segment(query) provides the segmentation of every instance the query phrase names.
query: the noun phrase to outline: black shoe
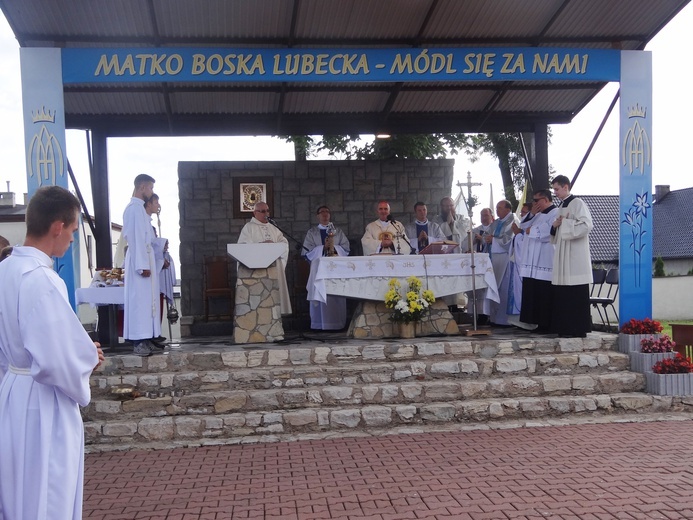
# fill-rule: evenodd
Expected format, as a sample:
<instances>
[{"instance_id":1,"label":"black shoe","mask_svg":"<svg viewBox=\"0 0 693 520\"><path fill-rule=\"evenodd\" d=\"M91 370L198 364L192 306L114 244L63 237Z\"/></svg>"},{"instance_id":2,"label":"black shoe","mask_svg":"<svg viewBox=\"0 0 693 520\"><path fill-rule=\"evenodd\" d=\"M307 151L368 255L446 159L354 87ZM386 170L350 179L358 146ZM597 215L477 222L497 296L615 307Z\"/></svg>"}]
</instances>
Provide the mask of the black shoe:
<instances>
[{"instance_id":1,"label":"black shoe","mask_svg":"<svg viewBox=\"0 0 693 520\"><path fill-rule=\"evenodd\" d=\"M158 337L152 339L152 341L163 342L165 342L167 338L163 336L159 335Z\"/></svg>"},{"instance_id":2,"label":"black shoe","mask_svg":"<svg viewBox=\"0 0 693 520\"><path fill-rule=\"evenodd\" d=\"M166 338L161 337L160 335L159 337L150 339L149 342L150 340L151 345L161 350L165 349L166 346L165 341ZM163 338L162 341L158 338Z\"/></svg>"}]
</instances>

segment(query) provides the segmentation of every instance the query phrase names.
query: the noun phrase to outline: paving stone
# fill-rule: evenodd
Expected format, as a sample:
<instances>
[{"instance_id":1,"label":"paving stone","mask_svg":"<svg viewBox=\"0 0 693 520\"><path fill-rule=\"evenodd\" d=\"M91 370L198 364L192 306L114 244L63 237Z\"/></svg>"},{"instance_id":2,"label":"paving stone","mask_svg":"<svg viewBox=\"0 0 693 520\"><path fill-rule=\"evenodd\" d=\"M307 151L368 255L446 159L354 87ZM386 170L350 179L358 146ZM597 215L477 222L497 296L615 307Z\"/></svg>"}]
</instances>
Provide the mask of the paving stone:
<instances>
[{"instance_id":1,"label":"paving stone","mask_svg":"<svg viewBox=\"0 0 693 520\"><path fill-rule=\"evenodd\" d=\"M202 419L195 417L177 417L174 419L175 429L175 436L183 438L200 438L205 427L205 423Z\"/></svg>"},{"instance_id":2,"label":"paving stone","mask_svg":"<svg viewBox=\"0 0 693 520\"><path fill-rule=\"evenodd\" d=\"M344 426L350 428L354 428L358 426L361 420L361 415L359 410L339 410L330 413L330 424L337 426Z\"/></svg>"},{"instance_id":3,"label":"paving stone","mask_svg":"<svg viewBox=\"0 0 693 520\"><path fill-rule=\"evenodd\" d=\"M137 424L133 421L124 421L122 422L110 422L103 425L102 434L107 437L133 437L137 432Z\"/></svg>"},{"instance_id":4,"label":"paving stone","mask_svg":"<svg viewBox=\"0 0 693 520\"><path fill-rule=\"evenodd\" d=\"M509 373L523 371L527 370L527 364L525 359L504 358L506 359L496 359L496 371L502 373Z\"/></svg>"},{"instance_id":5,"label":"paving stone","mask_svg":"<svg viewBox=\"0 0 693 520\"><path fill-rule=\"evenodd\" d=\"M366 406L360 412L366 426L375 426L373 427L386 426L392 422L391 416L393 411L389 407L381 406Z\"/></svg>"},{"instance_id":6,"label":"paving stone","mask_svg":"<svg viewBox=\"0 0 693 520\"><path fill-rule=\"evenodd\" d=\"M430 368L431 374L456 374L460 373L460 367L458 362L454 361L447 361L441 362L432 363Z\"/></svg>"},{"instance_id":7,"label":"paving stone","mask_svg":"<svg viewBox=\"0 0 693 520\"><path fill-rule=\"evenodd\" d=\"M144 418L138 423L137 432L140 435L145 439L149 441L160 441L171 440L174 436L174 427L173 418L167 417L169 418Z\"/></svg>"},{"instance_id":8,"label":"paving stone","mask_svg":"<svg viewBox=\"0 0 693 520\"><path fill-rule=\"evenodd\" d=\"M417 413L417 409L416 406L410 405L400 405L396 406L395 410L400 420L407 422L413 420Z\"/></svg>"},{"instance_id":9,"label":"paving stone","mask_svg":"<svg viewBox=\"0 0 693 520\"><path fill-rule=\"evenodd\" d=\"M450 404L440 404L423 405L420 410L420 415L424 421L450 421L455 417L456 409L454 405Z\"/></svg>"},{"instance_id":10,"label":"paving stone","mask_svg":"<svg viewBox=\"0 0 693 520\"><path fill-rule=\"evenodd\" d=\"M309 425L313 424L318 425L318 417L316 412L312 410L300 410L298 411L294 411L288 412L284 414L284 420L287 425L294 427L300 427Z\"/></svg>"}]
</instances>

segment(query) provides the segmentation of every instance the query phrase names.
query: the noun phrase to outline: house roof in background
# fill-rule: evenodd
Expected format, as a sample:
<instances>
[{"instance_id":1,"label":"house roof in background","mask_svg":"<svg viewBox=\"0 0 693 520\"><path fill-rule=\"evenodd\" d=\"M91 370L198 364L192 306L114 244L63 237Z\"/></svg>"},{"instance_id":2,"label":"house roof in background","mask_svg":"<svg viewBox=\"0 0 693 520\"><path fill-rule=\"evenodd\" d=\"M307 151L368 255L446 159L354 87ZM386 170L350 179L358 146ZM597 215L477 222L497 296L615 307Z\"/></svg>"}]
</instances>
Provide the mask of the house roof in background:
<instances>
[{"instance_id":1,"label":"house roof in background","mask_svg":"<svg viewBox=\"0 0 693 520\"><path fill-rule=\"evenodd\" d=\"M579 197L588 205L593 221L593 229L589 235L591 259L593 263L618 263L619 257L619 195L580 195Z\"/></svg>"},{"instance_id":2,"label":"house roof in background","mask_svg":"<svg viewBox=\"0 0 693 520\"><path fill-rule=\"evenodd\" d=\"M660 256L664 259L683 258L693 258L693 216L691 212L691 202L693 198L693 187L669 192L653 205L653 225L654 229L653 254L655 258Z\"/></svg>"},{"instance_id":3,"label":"house roof in background","mask_svg":"<svg viewBox=\"0 0 693 520\"><path fill-rule=\"evenodd\" d=\"M22 47L155 47L164 50L173 47L238 47L262 49L345 48L358 49L469 47L542 47L641 50L690 0L409 0L203 0L0 0L0 7ZM388 132L392 134L448 132L533 131L536 124L568 123L603 87L605 82L549 81L354 83L285 82L271 83L215 83L77 84L64 87L66 124L68 128L97 128L109 136L187 135L314 135Z\"/></svg>"},{"instance_id":4,"label":"house roof in background","mask_svg":"<svg viewBox=\"0 0 693 520\"><path fill-rule=\"evenodd\" d=\"M6 223L25 222L26 211L27 207L26 205L17 204L14 206L7 205L7 206L0 205L0 224ZM111 222L111 229L114 231L122 231L122 225ZM86 225L86 216L83 212L82 216ZM94 219L93 215L91 219Z\"/></svg>"},{"instance_id":5,"label":"house roof in background","mask_svg":"<svg viewBox=\"0 0 693 520\"><path fill-rule=\"evenodd\" d=\"M661 256L664 260L671 259L693 258L693 220L690 209L693 198L693 187L669 192L652 206L653 224L653 258ZM621 219L619 213L619 195L580 195L590 209L594 226L590 236L590 250L593 263L619 263L619 228Z\"/></svg>"}]
</instances>

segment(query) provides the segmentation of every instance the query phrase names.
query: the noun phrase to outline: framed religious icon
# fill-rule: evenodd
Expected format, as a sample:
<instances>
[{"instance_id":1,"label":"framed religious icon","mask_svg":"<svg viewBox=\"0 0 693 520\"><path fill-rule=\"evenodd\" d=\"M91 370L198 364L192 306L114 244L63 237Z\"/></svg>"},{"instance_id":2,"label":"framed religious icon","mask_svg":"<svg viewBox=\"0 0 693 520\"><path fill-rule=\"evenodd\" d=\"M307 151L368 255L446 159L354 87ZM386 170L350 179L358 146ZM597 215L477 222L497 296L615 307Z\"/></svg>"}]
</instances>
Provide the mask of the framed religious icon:
<instances>
[{"instance_id":1,"label":"framed religious icon","mask_svg":"<svg viewBox=\"0 0 693 520\"><path fill-rule=\"evenodd\" d=\"M233 179L233 192L234 196L233 209L233 214L234 218L243 219L250 219L253 215L254 205L258 202L265 201L269 206L271 212L273 208L272 183L272 178L245 178L239 177Z\"/></svg>"}]
</instances>

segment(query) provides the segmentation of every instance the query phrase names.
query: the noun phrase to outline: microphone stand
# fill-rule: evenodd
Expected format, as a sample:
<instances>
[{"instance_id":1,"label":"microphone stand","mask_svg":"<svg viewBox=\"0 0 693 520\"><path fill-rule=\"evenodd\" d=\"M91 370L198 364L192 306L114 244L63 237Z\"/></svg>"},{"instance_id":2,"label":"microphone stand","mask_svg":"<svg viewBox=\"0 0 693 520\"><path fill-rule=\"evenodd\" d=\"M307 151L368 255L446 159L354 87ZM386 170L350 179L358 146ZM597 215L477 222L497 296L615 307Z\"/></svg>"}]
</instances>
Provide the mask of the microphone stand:
<instances>
[{"instance_id":1,"label":"microphone stand","mask_svg":"<svg viewBox=\"0 0 693 520\"><path fill-rule=\"evenodd\" d=\"M274 219L270 218L268 218L268 222L278 229L280 231L287 237L295 242L299 247L297 247L297 250L303 249L307 252L309 252L308 248L303 245L303 243L298 240L288 233L278 225Z\"/></svg>"},{"instance_id":2,"label":"microphone stand","mask_svg":"<svg viewBox=\"0 0 693 520\"><path fill-rule=\"evenodd\" d=\"M411 244L407 238L405 233L404 228L401 223L397 221L390 216L389 215L388 221L392 223L393 227L398 231L395 236L397 239L397 253L398 255L402 254L400 244L399 238L403 238L408 245L410 249L410 254L412 255L416 254L416 250Z\"/></svg>"}]
</instances>

